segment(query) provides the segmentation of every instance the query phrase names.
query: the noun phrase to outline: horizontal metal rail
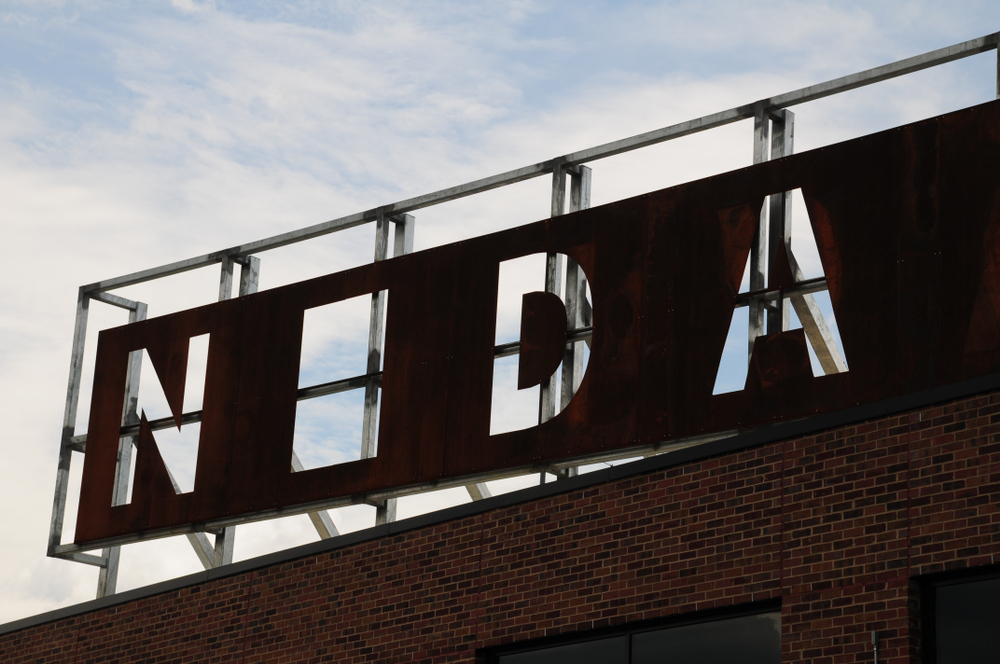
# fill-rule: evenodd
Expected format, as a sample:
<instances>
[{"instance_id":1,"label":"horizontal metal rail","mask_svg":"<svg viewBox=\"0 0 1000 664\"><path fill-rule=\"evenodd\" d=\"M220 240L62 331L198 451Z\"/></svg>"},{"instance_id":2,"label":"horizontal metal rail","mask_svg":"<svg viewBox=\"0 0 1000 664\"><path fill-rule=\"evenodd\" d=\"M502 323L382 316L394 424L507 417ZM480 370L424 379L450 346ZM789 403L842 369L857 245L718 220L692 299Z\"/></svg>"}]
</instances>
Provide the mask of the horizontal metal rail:
<instances>
[{"instance_id":1,"label":"horizontal metal rail","mask_svg":"<svg viewBox=\"0 0 1000 664\"><path fill-rule=\"evenodd\" d=\"M782 289L768 289L741 293L737 298L735 306L739 308L747 306L753 301L760 300L767 302L789 297L799 296L827 290L827 282L825 276L801 281L790 287Z\"/></svg>"},{"instance_id":2,"label":"horizontal metal rail","mask_svg":"<svg viewBox=\"0 0 1000 664\"><path fill-rule=\"evenodd\" d=\"M593 333L593 326L585 326L567 332L567 344L579 341L585 341L591 338ZM519 354L520 342L511 342L496 346L494 349L494 358L501 358Z\"/></svg>"},{"instance_id":3,"label":"horizontal metal rail","mask_svg":"<svg viewBox=\"0 0 1000 664\"><path fill-rule=\"evenodd\" d=\"M382 375L381 371L368 375L361 375L297 389L296 400L300 401L365 388L369 379L374 378L380 382ZM593 329L590 325L572 330L567 333L567 343L589 340L592 336ZM497 345L494 349L495 359L519 354L520 342ZM169 416L148 421L149 429L153 431L168 429L177 425L175 419ZM68 439L67 444L74 449L81 452L85 451L87 434L79 434ZM196 423L202 421L202 409L182 414L181 425ZM141 429L138 423L120 427L120 437L137 435Z\"/></svg>"},{"instance_id":4,"label":"horizontal metal rail","mask_svg":"<svg viewBox=\"0 0 1000 664\"><path fill-rule=\"evenodd\" d=\"M800 282L789 288L740 293L736 302L736 308L748 306L752 300L758 299L766 301L818 292L827 289L825 276ZM374 377L381 381L382 371L369 375L361 375L298 389L296 395L297 402L305 400L365 388L369 379ZM503 358L519 354L520 342L512 342L494 346L494 358ZM567 343L589 340L593 334L593 326L584 326L567 332ZM163 417L148 422L151 431L163 430L176 426L174 417ZM88 434L79 434L68 439L67 444L78 451L84 451ZM200 422L202 418L202 410L197 410L182 414L181 419L182 425ZM121 426L120 437L138 435L140 428L139 424Z\"/></svg>"},{"instance_id":5,"label":"horizontal metal rail","mask_svg":"<svg viewBox=\"0 0 1000 664\"><path fill-rule=\"evenodd\" d=\"M825 276L802 281L789 288L756 291L740 293L734 307L739 308L747 306L755 299L766 301L777 300L783 297L799 296L826 290L827 285ZM305 400L365 388L369 379L373 377L381 381L382 371L368 375L361 375L298 389L296 395L297 401ZM567 343L590 340L593 334L593 326L585 326L567 331ZM520 342L510 342L494 346L494 357L498 359L519 354ZM163 417L148 422L151 431L163 430L176 426L174 417ZM88 434L79 434L68 439L67 444L77 451L84 452ZM197 410L182 414L181 419L182 425L200 422L202 418L202 410ZM137 435L140 429L140 424L122 425L120 432L121 437ZM105 298L124 299L101 293L102 302Z\"/></svg>"},{"instance_id":6,"label":"horizontal metal rail","mask_svg":"<svg viewBox=\"0 0 1000 664\"><path fill-rule=\"evenodd\" d=\"M78 548L72 552L66 552L58 554L58 557L76 562L99 567L104 567L107 563L107 558L81 552L87 549Z\"/></svg>"},{"instance_id":7,"label":"horizontal metal rail","mask_svg":"<svg viewBox=\"0 0 1000 664\"><path fill-rule=\"evenodd\" d=\"M101 292L94 292L89 295L92 299L114 306L131 311L135 311L138 307L139 303L135 301L127 299L111 293Z\"/></svg>"},{"instance_id":8,"label":"horizontal metal rail","mask_svg":"<svg viewBox=\"0 0 1000 664\"><path fill-rule=\"evenodd\" d=\"M382 372L380 371L370 375L362 375L336 381L329 382L304 388L300 388L297 392L297 401L345 392L356 389L362 389L366 387L369 378L377 378L380 382Z\"/></svg>"},{"instance_id":9,"label":"horizontal metal rail","mask_svg":"<svg viewBox=\"0 0 1000 664\"><path fill-rule=\"evenodd\" d=\"M376 208L223 250L83 286L83 290L87 295L132 285L214 264L229 258L237 259L307 240L374 221L379 212L394 216L465 197L551 173L557 166L572 167L722 126L753 117L757 108L774 111L855 89L995 49L1000 39L999 32L882 66L866 70L727 110L569 154L549 160Z\"/></svg>"}]
</instances>

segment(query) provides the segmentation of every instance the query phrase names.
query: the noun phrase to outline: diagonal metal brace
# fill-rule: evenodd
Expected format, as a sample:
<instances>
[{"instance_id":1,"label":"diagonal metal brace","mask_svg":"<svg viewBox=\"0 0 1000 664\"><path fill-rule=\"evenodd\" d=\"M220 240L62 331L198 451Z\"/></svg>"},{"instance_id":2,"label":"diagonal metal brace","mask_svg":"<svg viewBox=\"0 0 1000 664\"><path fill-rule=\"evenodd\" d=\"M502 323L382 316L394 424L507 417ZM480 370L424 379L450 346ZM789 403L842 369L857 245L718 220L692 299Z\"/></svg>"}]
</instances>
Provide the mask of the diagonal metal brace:
<instances>
[{"instance_id":1,"label":"diagonal metal brace","mask_svg":"<svg viewBox=\"0 0 1000 664\"><path fill-rule=\"evenodd\" d=\"M803 294L799 295L790 295L789 299L802 325L804 331L826 375L848 371L847 363L836 342L815 299L812 294ZM796 283L805 281L804 275L794 256L790 246L786 246L789 263Z\"/></svg>"}]
</instances>

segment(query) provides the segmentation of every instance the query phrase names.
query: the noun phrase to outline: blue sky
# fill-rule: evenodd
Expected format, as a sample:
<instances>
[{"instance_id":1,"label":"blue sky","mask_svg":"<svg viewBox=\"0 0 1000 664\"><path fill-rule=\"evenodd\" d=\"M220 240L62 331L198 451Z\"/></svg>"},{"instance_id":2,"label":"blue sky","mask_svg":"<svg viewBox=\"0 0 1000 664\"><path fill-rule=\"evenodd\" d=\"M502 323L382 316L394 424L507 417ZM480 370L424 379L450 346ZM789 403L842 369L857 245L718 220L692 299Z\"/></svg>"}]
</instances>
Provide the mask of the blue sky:
<instances>
[{"instance_id":1,"label":"blue sky","mask_svg":"<svg viewBox=\"0 0 1000 664\"><path fill-rule=\"evenodd\" d=\"M6 461L0 467L0 498L6 506L0 564L0 623L92 598L96 570L44 557L77 286L227 247L460 183L728 108L1000 30L1000 10L994 2L855 2L702 0L698 2L245 2L0 1L0 217L3 288L0 292L0 439ZM997 58L993 52L910 77L797 108L796 145L800 151L993 99ZM751 126L743 124L593 164L595 205L750 164ZM547 217L547 182L540 179L418 213L417 250ZM260 286L267 288L368 262L371 257L371 230L367 227L264 255ZM183 540L129 546L122 557L123 588L198 570L197 561ZM200 270L163 283L121 292L150 303L152 316L214 300L218 274ZM239 530L236 557L253 555L315 538L304 517ZM328 338L349 349L365 310L357 307ZM337 517L344 530L365 526L372 515L362 507ZM90 348L99 328L123 323L116 313L95 310ZM441 497L439 503L468 499L460 492Z\"/></svg>"}]
</instances>

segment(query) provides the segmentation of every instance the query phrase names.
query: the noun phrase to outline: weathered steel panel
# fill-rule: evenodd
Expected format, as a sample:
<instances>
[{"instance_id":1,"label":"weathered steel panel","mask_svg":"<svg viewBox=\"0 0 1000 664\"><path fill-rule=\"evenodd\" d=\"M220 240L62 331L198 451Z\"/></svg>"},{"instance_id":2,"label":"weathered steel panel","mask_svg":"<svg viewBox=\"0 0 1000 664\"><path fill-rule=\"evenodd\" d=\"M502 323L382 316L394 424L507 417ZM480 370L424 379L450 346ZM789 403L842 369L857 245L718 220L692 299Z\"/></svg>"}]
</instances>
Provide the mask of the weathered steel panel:
<instances>
[{"instance_id":1,"label":"weathered steel panel","mask_svg":"<svg viewBox=\"0 0 1000 664\"><path fill-rule=\"evenodd\" d=\"M517 386L519 390L534 387L553 374L559 367L565 353L567 320L566 308L559 296L547 292L538 291L522 295L519 361Z\"/></svg>"},{"instance_id":2,"label":"weathered steel panel","mask_svg":"<svg viewBox=\"0 0 1000 664\"><path fill-rule=\"evenodd\" d=\"M141 532L151 537L182 526L485 472L538 464L697 434L745 427L868 403L1000 370L1000 105L995 102L879 134L503 232L100 333L76 543L91 543ZM591 357L577 394L556 417L536 427L489 436L499 264L523 255L565 253L582 267L594 298ZM765 196L801 188L818 246L850 371L813 377L801 329L756 338L745 390L713 396L712 392L743 273ZM381 290L389 291L377 456L295 473L290 469L304 310ZM211 336L195 491L175 495L148 424L140 431L133 503L114 507L111 499L129 351L147 348L177 418L183 396L188 339L208 332ZM547 347L563 344L566 322L529 307L524 335L526 384L552 369ZM771 287L790 286L791 270L776 270Z\"/></svg>"}]
</instances>

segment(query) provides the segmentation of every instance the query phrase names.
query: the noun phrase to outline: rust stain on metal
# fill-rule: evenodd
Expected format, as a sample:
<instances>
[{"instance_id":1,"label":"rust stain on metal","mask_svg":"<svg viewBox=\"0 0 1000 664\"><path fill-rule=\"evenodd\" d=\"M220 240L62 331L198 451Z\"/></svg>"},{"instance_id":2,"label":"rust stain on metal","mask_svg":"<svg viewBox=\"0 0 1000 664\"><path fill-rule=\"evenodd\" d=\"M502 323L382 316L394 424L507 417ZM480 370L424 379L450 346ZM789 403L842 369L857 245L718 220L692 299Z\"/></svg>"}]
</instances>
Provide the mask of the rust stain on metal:
<instances>
[{"instance_id":1,"label":"rust stain on metal","mask_svg":"<svg viewBox=\"0 0 1000 664\"><path fill-rule=\"evenodd\" d=\"M522 309L518 373L518 390L534 387L553 374L559 366L565 352L567 336L567 316L565 306L560 298L552 293L537 291L522 295Z\"/></svg>"},{"instance_id":2,"label":"rust stain on metal","mask_svg":"<svg viewBox=\"0 0 1000 664\"><path fill-rule=\"evenodd\" d=\"M472 474L832 411L1000 371L1000 104L993 102L931 120L577 213L101 333L75 542L90 543L137 532L164 533L169 528ZM575 398L554 418L534 428L489 436L499 263L546 251L566 253L581 265L591 286L594 324L589 366ZM800 188L808 209L850 371L813 377L801 330L758 338L744 391L712 395L748 252L765 196ZM389 290L377 457L290 473L304 310L380 290ZM211 333L202 424L194 491L175 495L148 425L141 428L132 504L111 506L128 352L147 348L177 418L183 393L188 339ZM550 370L549 348L565 339L565 324L541 303L526 328L525 383ZM785 287L792 276L782 270L772 282Z\"/></svg>"}]
</instances>

